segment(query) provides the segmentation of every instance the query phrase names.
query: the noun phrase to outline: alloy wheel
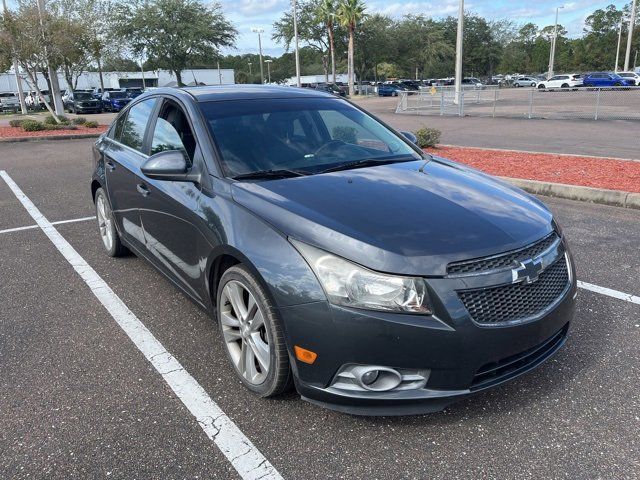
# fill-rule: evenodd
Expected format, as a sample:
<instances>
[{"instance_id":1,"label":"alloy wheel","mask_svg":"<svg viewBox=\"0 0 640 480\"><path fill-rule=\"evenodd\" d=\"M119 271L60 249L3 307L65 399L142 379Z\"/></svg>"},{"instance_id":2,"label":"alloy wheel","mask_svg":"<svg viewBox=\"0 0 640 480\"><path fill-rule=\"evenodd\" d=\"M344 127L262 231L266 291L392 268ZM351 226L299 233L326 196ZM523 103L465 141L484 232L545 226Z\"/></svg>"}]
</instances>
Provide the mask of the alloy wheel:
<instances>
[{"instance_id":1,"label":"alloy wheel","mask_svg":"<svg viewBox=\"0 0 640 480\"><path fill-rule=\"evenodd\" d=\"M97 219L101 238L104 244L105 248L109 251L113 248L113 227L109 207L106 202L103 195L98 195L96 202L96 207Z\"/></svg>"},{"instance_id":2,"label":"alloy wheel","mask_svg":"<svg viewBox=\"0 0 640 480\"><path fill-rule=\"evenodd\" d=\"M266 379L269 371L271 358L271 350L269 334L265 324L265 317L261 308L256 301L254 296L245 285L236 280L231 280L224 286L220 300L220 320L225 343L235 368L246 381L253 385L261 385Z\"/></svg>"}]
</instances>

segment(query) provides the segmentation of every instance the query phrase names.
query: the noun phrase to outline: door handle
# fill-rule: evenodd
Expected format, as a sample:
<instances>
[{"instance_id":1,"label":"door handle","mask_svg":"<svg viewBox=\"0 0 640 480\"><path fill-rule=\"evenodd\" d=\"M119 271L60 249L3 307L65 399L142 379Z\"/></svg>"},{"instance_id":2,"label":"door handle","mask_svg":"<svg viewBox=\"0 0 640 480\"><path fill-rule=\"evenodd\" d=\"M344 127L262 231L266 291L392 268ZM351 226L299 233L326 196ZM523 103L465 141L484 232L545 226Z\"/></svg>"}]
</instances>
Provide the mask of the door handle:
<instances>
[{"instance_id":1,"label":"door handle","mask_svg":"<svg viewBox=\"0 0 640 480\"><path fill-rule=\"evenodd\" d=\"M105 164L109 171L113 171L117 168L116 167L114 163L110 161L106 161Z\"/></svg>"},{"instance_id":2,"label":"door handle","mask_svg":"<svg viewBox=\"0 0 640 480\"><path fill-rule=\"evenodd\" d=\"M141 184L137 184L136 187L137 191L141 194L146 197L147 196L151 193L150 192L146 186Z\"/></svg>"}]
</instances>

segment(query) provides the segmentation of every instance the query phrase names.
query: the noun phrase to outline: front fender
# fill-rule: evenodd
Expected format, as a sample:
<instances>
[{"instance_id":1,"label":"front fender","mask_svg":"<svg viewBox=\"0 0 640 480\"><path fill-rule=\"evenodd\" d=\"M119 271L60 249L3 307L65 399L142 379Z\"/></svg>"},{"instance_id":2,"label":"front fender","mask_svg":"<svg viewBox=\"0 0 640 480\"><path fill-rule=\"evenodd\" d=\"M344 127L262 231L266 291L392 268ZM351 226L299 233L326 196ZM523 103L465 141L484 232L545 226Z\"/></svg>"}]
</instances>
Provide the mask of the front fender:
<instances>
[{"instance_id":1,"label":"front fender","mask_svg":"<svg viewBox=\"0 0 640 480\"><path fill-rule=\"evenodd\" d=\"M225 195L217 195L212 201L216 203L215 207L208 210L209 231L222 233L209 257L207 268L207 278L211 280L215 261L222 255L230 255L249 267L266 286L277 307L291 306L326 300L324 292L315 275L305 260L280 231Z\"/></svg>"}]
</instances>

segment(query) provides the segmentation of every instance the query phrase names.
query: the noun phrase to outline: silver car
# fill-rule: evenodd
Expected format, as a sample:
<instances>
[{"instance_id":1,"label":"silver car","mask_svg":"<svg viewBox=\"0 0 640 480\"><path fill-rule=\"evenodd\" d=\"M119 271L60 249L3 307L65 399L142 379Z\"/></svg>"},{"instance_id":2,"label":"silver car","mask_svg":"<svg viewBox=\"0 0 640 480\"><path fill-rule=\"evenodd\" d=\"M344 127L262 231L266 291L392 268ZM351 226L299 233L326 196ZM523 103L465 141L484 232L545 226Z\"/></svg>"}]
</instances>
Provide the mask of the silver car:
<instances>
[{"instance_id":1,"label":"silver car","mask_svg":"<svg viewBox=\"0 0 640 480\"><path fill-rule=\"evenodd\" d=\"M3 112L7 111L11 111L16 112L20 110L20 103L18 97L14 93L10 92L0 93L0 108Z\"/></svg>"}]
</instances>

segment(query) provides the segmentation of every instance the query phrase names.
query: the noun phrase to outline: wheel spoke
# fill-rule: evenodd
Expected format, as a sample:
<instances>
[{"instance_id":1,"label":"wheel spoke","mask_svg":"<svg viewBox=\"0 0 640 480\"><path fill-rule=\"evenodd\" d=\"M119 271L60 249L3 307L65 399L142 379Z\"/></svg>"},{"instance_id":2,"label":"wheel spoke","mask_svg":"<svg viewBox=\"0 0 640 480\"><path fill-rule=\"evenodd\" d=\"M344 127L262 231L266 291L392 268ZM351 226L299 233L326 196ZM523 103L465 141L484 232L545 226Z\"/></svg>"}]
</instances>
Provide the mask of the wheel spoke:
<instances>
[{"instance_id":1,"label":"wheel spoke","mask_svg":"<svg viewBox=\"0 0 640 480\"><path fill-rule=\"evenodd\" d=\"M248 291L247 318L249 320L251 320L259 311L257 304L253 295L249 292Z\"/></svg>"},{"instance_id":2,"label":"wheel spoke","mask_svg":"<svg viewBox=\"0 0 640 480\"><path fill-rule=\"evenodd\" d=\"M244 364L245 370L244 369L245 378L255 384L256 378L259 374L256 368L255 363L255 357L252 347L251 349L248 345L245 349L245 360Z\"/></svg>"},{"instance_id":3,"label":"wheel spoke","mask_svg":"<svg viewBox=\"0 0 640 480\"><path fill-rule=\"evenodd\" d=\"M262 313L259 309L254 316L250 324L250 331L253 332L257 332L260 328L264 326L264 318Z\"/></svg>"},{"instance_id":4,"label":"wheel spoke","mask_svg":"<svg viewBox=\"0 0 640 480\"><path fill-rule=\"evenodd\" d=\"M269 346L261 339L259 335L254 335L250 343L251 349L255 357L260 365L262 372L266 374L268 372L270 364L270 357Z\"/></svg>"},{"instance_id":5,"label":"wheel spoke","mask_svg":"<svg viewBox=\"0 0 640 480\"><path fill-rule=\"evenodd\" d=\"M239 328L240 324L240 323L237 318L233 317L230 313L225 312L221 312L220 319L220 320L224 326Z\"/></svg>"},{"instance_id":6,"label":"wheel spoke","mask_svg":"<svg viewBox=\"0 0 640 480\"><path fill-rule=\"evenodd\" d=\"M234 282L229 282L225 288L228 292L227 291L227 296L232 305L233 308L236 315L240 321L244 321L247 315L247 311L246 307L244 303L242 292L242 287L238 283Z\"/></svg>"}]
</instances>

